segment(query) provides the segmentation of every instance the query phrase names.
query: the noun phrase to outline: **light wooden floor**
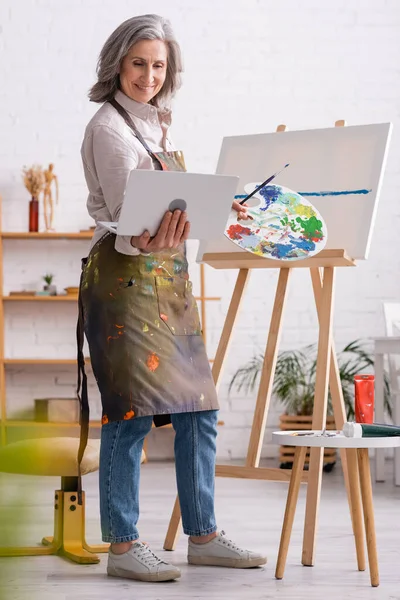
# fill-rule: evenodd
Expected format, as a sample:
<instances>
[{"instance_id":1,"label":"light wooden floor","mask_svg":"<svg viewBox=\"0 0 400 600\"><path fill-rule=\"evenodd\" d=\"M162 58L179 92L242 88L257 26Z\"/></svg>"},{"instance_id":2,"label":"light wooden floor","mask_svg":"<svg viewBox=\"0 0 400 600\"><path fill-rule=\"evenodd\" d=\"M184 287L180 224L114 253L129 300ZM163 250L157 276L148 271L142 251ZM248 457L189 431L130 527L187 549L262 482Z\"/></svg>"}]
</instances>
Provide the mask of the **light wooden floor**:
<instances>
[{"instance_id":1,"label":"light wooden floor","mask_svg":"<svg viewBox=\"0 0 400 600\"><path fill-rule=\"evenodd\" d=\"M176 582L153 584L111 579L105 575L106 555L102 555L100 565L80 566L57 557L0 558L0 600L89 600L178 599L249 600L274 598L289 600L400 599L400 490L388 483L375 486L375 505L381 585L377 590L370 587L368 573L357 572L349 518L340 469L324 476L316 567L312 568L301 567L300 560L305 487L302 487L285 577L280 583L273 578L287 488L285 484L218 479L216 503L219 527L242 546L267 552L269 563L265 569L241 570L188 566L185 560L186 540L182 535L175 553L162 552L162 545L175 495L173 464L151 463L143 466L141 492L141 536L156 552L182 569L182 579ZM0 500L2 536L11 530L13 506L12 491L18 487L20 494L30 501L30 512L23 514L26 524L22 526L25 544L35 544L42 536L51 534L52 491L57 485L57 479L0 475L2 495ZM88 542L100 541L98 513L97 474L86 476ZM37 490L39 480L42 488Z\"/></svg>"}]
</instances>

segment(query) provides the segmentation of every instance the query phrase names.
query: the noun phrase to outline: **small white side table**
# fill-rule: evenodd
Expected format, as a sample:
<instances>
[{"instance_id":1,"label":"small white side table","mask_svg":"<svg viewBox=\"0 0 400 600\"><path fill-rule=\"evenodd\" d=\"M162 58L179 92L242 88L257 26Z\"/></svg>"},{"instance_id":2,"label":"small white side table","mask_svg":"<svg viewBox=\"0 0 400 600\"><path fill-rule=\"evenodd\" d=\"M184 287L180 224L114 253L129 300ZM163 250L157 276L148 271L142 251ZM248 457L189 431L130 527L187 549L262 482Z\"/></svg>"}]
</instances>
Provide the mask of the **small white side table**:
<instances>
[{"instance_id":1,"label":"small white side table","mask_svg":"<svg viewBox=\"0 0 400 600\"><path fill-rule=\"evenodd\" d=\"M356 549L358 568L361 571L365 570L364 539L364 527L366 536L371 585L375 587L379 586L379 577L373 505L370 466L368 448L375 448L400 447L400 437L348 438L339 433L334 437L322 435L320 431L312 431L308 432L300 431L286 432L274 432L272 436L274 444L296 446L294 460L288 493L275 575L278 580L283 578L286 561L302 475L307 447L319 447L323 453L323 448L345 448L348 460L357 460L361 492L361 499L356 482L350 480L349 484L352 489L352 518ZM363 523L362 512L364 517L364 526Z\"/></svg>"},{"instance_id":2,"label":"small white side table","mask_svg":"<svg viewBox=\"0 0 400 600\"><path fill-rule=\"evenodd\" d=\"M400 354L400 337L385 336L374 339L374 359L375 381L375 422L384 424L384 355L396 354ZM385 481L385 449L378 449L375 453L375 481L380 482ZM394 482L396 486L400 486L400 449L394 451ZM396 397L393 409L394 423L400 423L400 410L398 401Z\"/></svg>"}]
</instances>

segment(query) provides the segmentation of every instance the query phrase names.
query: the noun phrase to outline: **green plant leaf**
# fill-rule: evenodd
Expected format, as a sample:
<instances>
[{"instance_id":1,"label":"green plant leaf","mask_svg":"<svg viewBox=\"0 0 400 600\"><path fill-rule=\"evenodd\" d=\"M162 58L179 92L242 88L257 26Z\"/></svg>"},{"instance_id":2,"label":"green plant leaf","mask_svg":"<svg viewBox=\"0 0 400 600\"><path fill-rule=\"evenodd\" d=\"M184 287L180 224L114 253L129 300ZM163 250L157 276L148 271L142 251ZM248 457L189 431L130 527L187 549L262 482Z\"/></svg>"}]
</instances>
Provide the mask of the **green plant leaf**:
<instances>
[{"instance_id":1,"label":"green plant leaf","mask_svg":"<svg viewBox=\"0 0 400 600\"><path fill-rule=\"evenodd\" d=\"M273 386L273 393L288 414L307 415L312 415L313 409L316 371L317 365L316 360L317 346L313 344L300 349L284 351L278 355ZM350 420L354 418L354 376L374 369L373 355L369 351L366 341L356 339L346 345L337 357L339 373L347 419ZM264 358L262 354L255 356L235 373L230 381L229 392L234 386L239 392L243 389L246 393L254 391L261 372ZM390 395L390 383L388 374L384 372L384 398L385 408L390 417L392 416L392 405ZM328 413L332 413L332 401L329 393L328 398Z\"/></svg>"}]
</instances>

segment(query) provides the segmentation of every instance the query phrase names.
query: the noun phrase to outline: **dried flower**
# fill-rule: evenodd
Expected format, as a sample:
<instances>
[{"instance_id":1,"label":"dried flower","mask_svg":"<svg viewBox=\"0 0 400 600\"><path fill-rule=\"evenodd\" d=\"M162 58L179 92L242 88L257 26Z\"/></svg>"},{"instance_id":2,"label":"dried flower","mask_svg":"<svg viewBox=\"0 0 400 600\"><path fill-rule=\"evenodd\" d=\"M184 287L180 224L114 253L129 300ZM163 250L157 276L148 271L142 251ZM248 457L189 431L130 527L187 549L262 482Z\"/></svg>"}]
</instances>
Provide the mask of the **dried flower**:
<instances>
[{"instance_id":1,"label":"dried flower","mask_svg":"<svg viewBox=\"0 0 400 600\"><path fill-rule=\"evenodd\" d=\"M24 185L31 195L37 198L42 190L45 182L44 173L40 165L34 165L30 168L23 167L23 177Z\"/></svg>"}]
</instances>

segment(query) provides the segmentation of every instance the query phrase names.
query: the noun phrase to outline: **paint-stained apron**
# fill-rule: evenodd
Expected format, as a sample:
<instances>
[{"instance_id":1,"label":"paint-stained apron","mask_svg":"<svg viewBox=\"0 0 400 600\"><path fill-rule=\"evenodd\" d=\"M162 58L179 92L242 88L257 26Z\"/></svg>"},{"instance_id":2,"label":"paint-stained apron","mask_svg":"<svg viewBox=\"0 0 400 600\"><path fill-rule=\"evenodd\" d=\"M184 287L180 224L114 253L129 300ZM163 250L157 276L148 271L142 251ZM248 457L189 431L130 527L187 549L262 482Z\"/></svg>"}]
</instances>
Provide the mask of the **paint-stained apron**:
<instances>
[{"instance_id":1,"label":"paint-stained apron","mask_svg":"<svg viewBox=\"0 0 400 600\"><path fill-rule=\"evenodd\" d=\"M102 423L149 415L164 415L174 413L207 410L218 408L215 388L201 335L198 311L188 276L188 265L182 247L150 255L129 256L118 253L114 247L116 235L110 234L101 239L92 249L83 270L81 289L85 333L89 346L92 367L101 394L103 414Z\"/></svg>"},{"instance_id":2,"label":"paint-stained apron","mask_svg":"<svg viewBox=\"0 0 400 600\"><path fill-rule=\"evenodd\" d=\"M108 233L96 243L83 263L79 297L80 315L77 331L78 349L78 392L81 402L81 439L79 462L82 458L87 439L89 412L83 352L83 329L88 341L92 368L100 391L102 404L102 424L153 414L156 426L170 421L168 414L218 409L218 401L202 337L198 311L188 273L188 266L183 245L176 249L167 249L156 254L132 256L121 254L115 250L115 234ZM152 153L125 111L112 102L152 157L156 168L164 170L185 171L183 156L180 152Z\"/></svg>"}]
</instances>

